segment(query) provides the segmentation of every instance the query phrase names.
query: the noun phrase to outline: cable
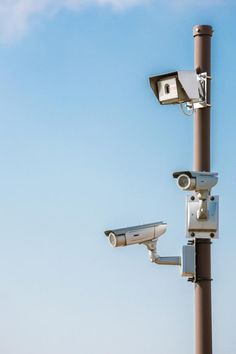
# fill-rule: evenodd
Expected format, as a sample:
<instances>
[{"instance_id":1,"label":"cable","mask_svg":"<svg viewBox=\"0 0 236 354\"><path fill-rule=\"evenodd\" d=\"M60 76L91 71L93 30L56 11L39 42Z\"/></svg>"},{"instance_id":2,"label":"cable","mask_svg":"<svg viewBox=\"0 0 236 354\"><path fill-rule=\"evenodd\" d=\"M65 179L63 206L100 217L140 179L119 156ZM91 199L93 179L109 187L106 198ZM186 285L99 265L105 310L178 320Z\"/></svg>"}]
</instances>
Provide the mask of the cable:
<instances>
[{"instance_id":1,"label":"cable","mask_svg":"<svg viewBox=\"0 0 236 354\"><path fill-rule=\"evenodd\" d=\"M181 103L180 106L181 110L185 115L190 116L193 114L194 110L192 103L190 107L190 103L188 102L183 102L185 103Z\"/></svg>"}]
</instances>

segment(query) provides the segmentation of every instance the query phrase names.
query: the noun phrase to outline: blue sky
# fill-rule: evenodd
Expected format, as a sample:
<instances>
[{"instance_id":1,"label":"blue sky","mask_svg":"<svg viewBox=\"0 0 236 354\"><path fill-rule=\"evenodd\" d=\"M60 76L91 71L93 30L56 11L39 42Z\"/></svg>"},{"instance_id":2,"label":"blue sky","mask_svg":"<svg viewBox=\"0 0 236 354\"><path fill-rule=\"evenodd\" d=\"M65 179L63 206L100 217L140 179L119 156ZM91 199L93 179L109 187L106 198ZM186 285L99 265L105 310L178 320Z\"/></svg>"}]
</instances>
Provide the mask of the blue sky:
<instances>
[{"instance_id":1,"label":"blue sky","mask_svg":"<svg viewBox=\"0 0 236 354\"><path fill-rule=\"evenodd\" d=\"M112 250L102 232L108 228L145 223L162 220L168 223L168 230L158 243L161 255L179 255L182 244L186 244L184 222L184 194L178 190L172 176L172 171L192 168L192 118L183 116L178 106L160 106L149 87L148 76L174 69L193 69L193 49L192 26L196 24L210 24L214 26L212 69L212 170L219 172L220 180L213 192L220 194L221 216L220 239L213 243L213 316L214 354L235 354L235 302L236 290L233 273L236 241L234 235L236 223L234 198L236 167L234 152L236 147L234 101L236 68L235 27L236 6L233 1L200 1L197 6L191 1L108 1L52 1L0 0L0 74L1 120L0 139L1 185L0 310L0 347L3 354L108 354L142 354L146 352L188 354L194 351L194 327L193 286L180 276L177 268L159 267L150 263L145 249L142 245Z\"/></svg>"}]
</instances>

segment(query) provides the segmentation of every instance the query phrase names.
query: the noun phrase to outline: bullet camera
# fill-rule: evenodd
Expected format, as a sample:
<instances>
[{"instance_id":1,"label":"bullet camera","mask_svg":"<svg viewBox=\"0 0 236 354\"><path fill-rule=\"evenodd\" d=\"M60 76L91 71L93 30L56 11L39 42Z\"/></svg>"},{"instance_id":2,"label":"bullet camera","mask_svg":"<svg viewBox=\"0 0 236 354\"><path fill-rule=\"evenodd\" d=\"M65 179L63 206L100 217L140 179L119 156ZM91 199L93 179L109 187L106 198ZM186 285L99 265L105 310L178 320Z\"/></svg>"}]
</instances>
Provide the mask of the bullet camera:
<instances>
[{"instance_id":1,"label":"bullet camera","mask_svg":"<svg viewBox=\"0 0 236 354\"><path fill-rule=\"evenodd\" d=\"M196 192L203 191L209 191L217 184L218 180L218 175L217 173L205 172L185 171L181 171L179 172L175 172L173 173L173 177L177 179L177 185L180 189L189 191L191 190L195 190Z\"/></svg>"},{"instance_id":2,"label":"bullet camera","mask_svg":"<svg viewBox=\"0 0 236 354\"><path fill-rule=\"evenodd\" d=\"M161 104L174 104L191 103L193 108L202 108L207 106L207 78L208 78L206 73L198 74L194 71L177 71L164 74L152 77L149 78L150 84L153 91L155 95Z\"/></svg>"},{"instance_id":3,"label":"bullet camera","mask_svg":"<svg viewBox=\"0 0 236 354\"><path fill-rule=\"evenodd\" d=\"M109 230L105 231L105 235L108 237L110 244L114 247L126 246L134 244L140 244L151 241L155 240L165 233L167 228L167 224L163 222L158 222L142 225L141 225L113 230Z\"/></svg>"},{"instance_id":4,"label":"bullet camera","mask_svg":"<svg viewBox=\"0 0 236 354\"><path fill-rule=\"evenodd\" d=\"M219 200L217 196L210 196L211 189L218 183L218 174L213 172L180 171L173 173L173 177L177 179L177 186L182 190L191 191L195 191L195 194L187 198L186 208L187 214L187 235L191 237L205 238L218 237L218 218Z\"/></svg>"}]
</instances>

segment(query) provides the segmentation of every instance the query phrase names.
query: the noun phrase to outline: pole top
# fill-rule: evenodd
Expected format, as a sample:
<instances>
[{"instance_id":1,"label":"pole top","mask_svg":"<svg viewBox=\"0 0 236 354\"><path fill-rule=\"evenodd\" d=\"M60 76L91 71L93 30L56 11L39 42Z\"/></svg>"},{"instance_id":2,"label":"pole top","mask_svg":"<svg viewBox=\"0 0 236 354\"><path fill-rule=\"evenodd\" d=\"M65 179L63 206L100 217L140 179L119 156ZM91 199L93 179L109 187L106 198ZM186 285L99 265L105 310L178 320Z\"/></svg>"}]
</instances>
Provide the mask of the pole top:
<instances>
[{"instance_id":1,"label":"pole top","mask_svg":"<svg viewBox=\"0 0 236 354\"><path fill-rule=\"evenodd\" d=\"M207 25L195 25L193 28L193 36L196 37L194 36L199 36L206 35L211 36L213 35L213 31L214 31L212 27L213 26Z\"/></svg>"}]
</instances>

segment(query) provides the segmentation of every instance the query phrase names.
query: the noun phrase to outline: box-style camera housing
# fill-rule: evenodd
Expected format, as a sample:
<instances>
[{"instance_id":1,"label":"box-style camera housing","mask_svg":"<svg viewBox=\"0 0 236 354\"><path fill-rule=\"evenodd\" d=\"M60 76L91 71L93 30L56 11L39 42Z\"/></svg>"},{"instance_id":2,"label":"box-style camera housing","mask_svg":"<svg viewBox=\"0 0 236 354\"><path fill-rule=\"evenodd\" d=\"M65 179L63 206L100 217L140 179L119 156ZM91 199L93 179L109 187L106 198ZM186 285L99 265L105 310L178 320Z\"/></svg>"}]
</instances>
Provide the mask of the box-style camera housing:
<instances>
[{"instance_id":1,"label":"box-style camera housing","mask_svg":"<svg viewBox=\"0 0 236 354\"><path fill-rule=\"evenodd\" d=\"M188 102L192 103L194 105L201 103L199 106L195 106L195 108L201 108L201 105L206 106L206 93L207 77L205 73L201 74L197 74L195 70L189 70L185 71L176 71L151 77L149 79L151 87L155 95L161 104L178 104Z\"/></svg>"}]
</instances>

